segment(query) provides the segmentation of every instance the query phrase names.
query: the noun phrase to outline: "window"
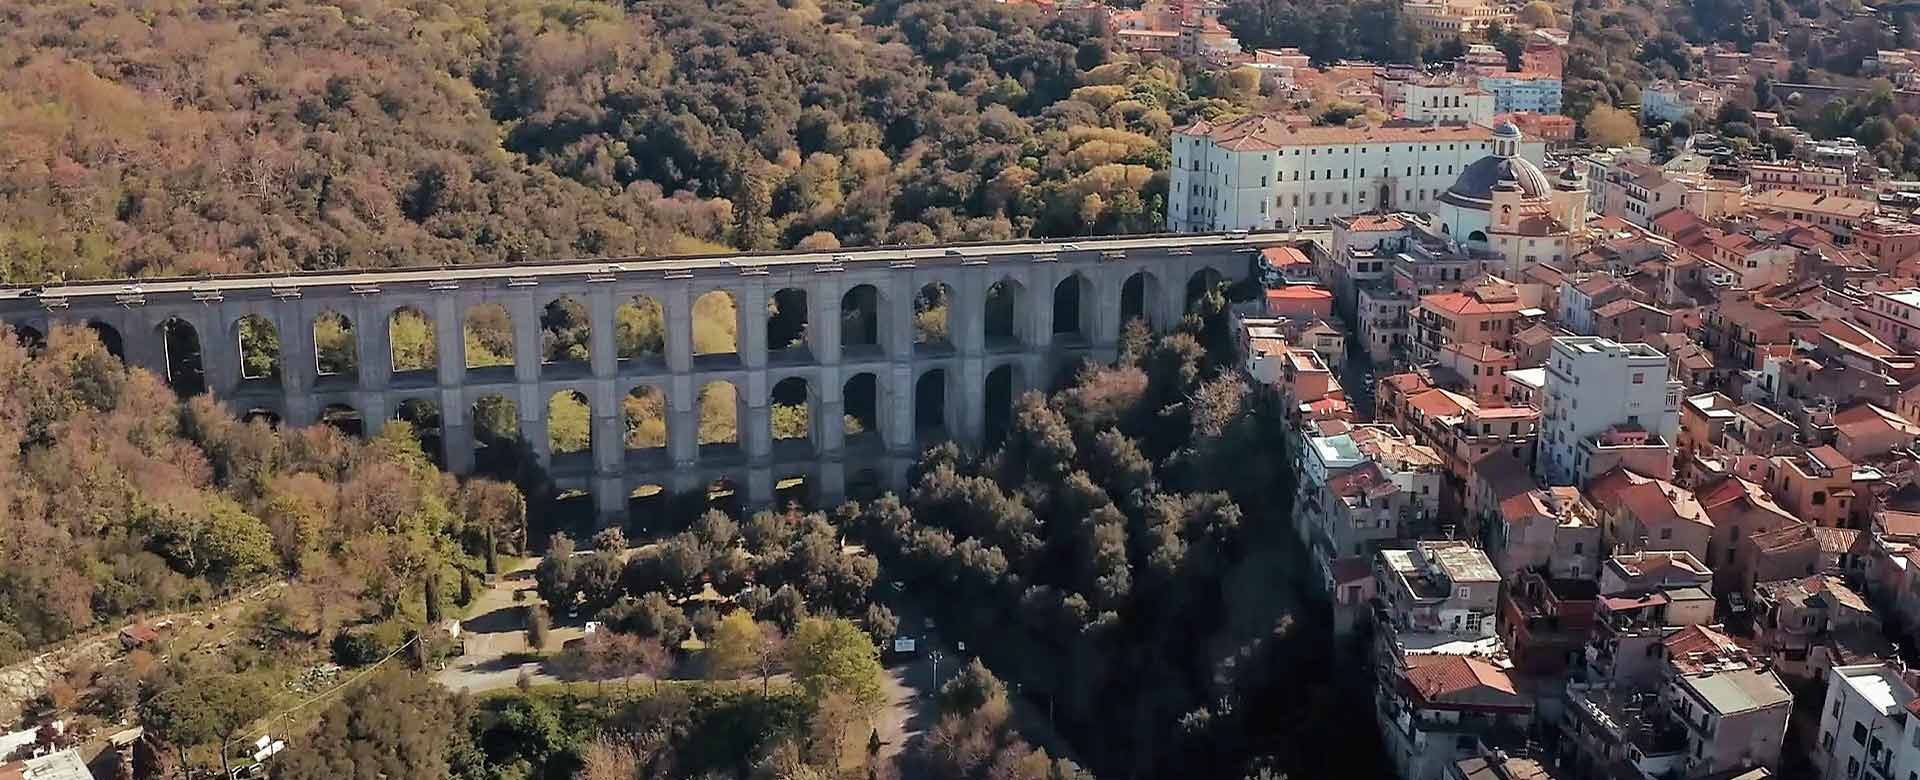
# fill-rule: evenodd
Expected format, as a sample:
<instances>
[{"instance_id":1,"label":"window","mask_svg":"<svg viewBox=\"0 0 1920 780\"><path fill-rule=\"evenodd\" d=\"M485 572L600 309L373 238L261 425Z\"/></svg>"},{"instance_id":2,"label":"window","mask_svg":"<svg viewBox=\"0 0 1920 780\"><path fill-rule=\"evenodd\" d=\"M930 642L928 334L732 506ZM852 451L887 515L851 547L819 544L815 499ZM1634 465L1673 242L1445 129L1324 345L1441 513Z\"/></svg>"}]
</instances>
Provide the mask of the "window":
<instances>
[{"instance_id":1,"label":"window","mask_svg":"<svg viewBox=\"0 0 1920 780\"><path fill-rule=\"evenodd\" d=\"M1854 741L1858 744L1865 745L1868 734L1868 730L1864 723L1856 721L1853 728L1852 736Z\"/></svg>"},{"instance_id":2,"label":"window","mask_svg":"<svg viewBox=\"0 0 1920 780\"><path fill-rule=\"evenodd\" d=\"M1645 372L1633 372L1631 379L1631 383L1637 385L1645 383Z\"/></svg>"},{"instance_id":3,"label":"window","mask_svg":"<svg viewBox=\"0 0 1920 780\"><path fill-rule=\"evenodd\" d=\"M1663 540L1670 540L1672 537L1672 528L1662 528L1658 537Z\"/></svg>"},{"instance_id":4,"label":"window","mask_svg":"<svg viewBox=\"0 0 1920 780\"><path fill-rule=\"evenodd\" d=\"M1456 588L1455 597L1461 599L1466 599L1471 597L1471 591L1470 587L1464 586L1460 586Z\"/></svg>"},{"instance_id":5,"label":"window","mask_svg":"<svg viewBox=\"0 0 1920 780\"><path fill-rule=\"evenodd\" d=\"M1827 496L1825 491L1813 491L1811 498L1811 503L1816 506L1823 505L1826 503Z\"/></svg>"}]
</instances>

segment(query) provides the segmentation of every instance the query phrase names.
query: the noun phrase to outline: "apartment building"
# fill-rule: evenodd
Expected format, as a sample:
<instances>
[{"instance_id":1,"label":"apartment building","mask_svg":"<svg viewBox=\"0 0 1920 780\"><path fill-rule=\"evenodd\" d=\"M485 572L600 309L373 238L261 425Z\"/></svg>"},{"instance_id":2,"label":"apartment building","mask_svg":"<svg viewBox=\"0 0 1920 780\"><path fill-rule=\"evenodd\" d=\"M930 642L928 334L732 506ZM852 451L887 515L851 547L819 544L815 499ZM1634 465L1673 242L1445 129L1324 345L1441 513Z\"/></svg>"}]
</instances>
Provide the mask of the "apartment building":
<instances>
[{"instance_id":1,"label":"apartment building","mask_svg":"<svg viewBox=\"0 0 1920 780\"><path fill-rule=\"evenodd\" d=\"M1636 427L1671 444L1678 433L1681 387L1668 379L1666 357L1645 343L1623 344L1596 337L1564 336L1555 338L1547 366L1546 398L1536 468L1550 484L1573 484L1586 465L1579 457L1582 441L1623 426Z\"/></svg>"},{"instance_id":2,"label":"apartment building","mask_svg":"<svg viewBox=\"0 0 1920 780\"><path fill-rule=\"evenodd\" d=\"M1524 73L1518 72L1493 74L1482 76L1479 81L1480 88L1493 94L1495 113L1526 112L1544 114L1556 114L1561 111L1563 99L1563 84L1561 78L1545 73Z\"/></svg>"},{"instance_id":3,"label":"apartment building","mask_svg":"<svg viewBox=\"0 0 1920 780\"><path fill-rule=\"evenodd\" d=\"M1920 718L1912 714L1920 709L1920 693L1916 693L1910 674L1885 662L1834 667L1828 676L1816 748L1810 755L1822 778L1833 777L1905 780L1920 773Z\"/></svg>"},{"instance_id":4,"label":"apartment building","mask_svg":"<svg viewBox=\"0 0 1920 780\"><path fill-rule=\"evenodd\" d=\"M1441 348L1449 344L1479 344L1510 351L1513 347L1512 336L1543 315L1543 311L1523 300L1515 286L1490 278L1462 292L1440 293L1423 296L1413 317L1411 350L1416 364L1433 360Z\"/></svg>"},{"instance_id":5,"label":"apartment building","mask_svg":"<svg viewBox=\"0 0 1920 780\"><path fill-rule=\"evenodd\" d=\"M1920 287L1894 291L1876 291L1867 295L1855 312L1877 338L1889 345L1909 351L1920 350Z\"/></svg>"},{"instance_id":6,"label":"apartment building","mask_svg":"<svg viewBox=\"0 0 1920 780\"><path fill-rule=\"evenodd\" d=\"M1400 87L1401 102L1398 107L1406 119L1418 122L1434 122L1491 124L1495 111L1493 94L1475 85L1446 81L1407 82Z\"/></svg>"}]
</instances>

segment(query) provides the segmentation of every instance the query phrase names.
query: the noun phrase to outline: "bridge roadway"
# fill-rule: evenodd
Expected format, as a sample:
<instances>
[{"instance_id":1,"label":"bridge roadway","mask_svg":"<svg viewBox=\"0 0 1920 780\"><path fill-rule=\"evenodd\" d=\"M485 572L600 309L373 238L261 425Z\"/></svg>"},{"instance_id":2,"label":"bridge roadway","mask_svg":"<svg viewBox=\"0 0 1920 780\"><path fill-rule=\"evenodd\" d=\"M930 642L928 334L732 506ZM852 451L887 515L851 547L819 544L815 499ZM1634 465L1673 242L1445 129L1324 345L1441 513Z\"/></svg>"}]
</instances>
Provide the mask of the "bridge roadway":
<instances>
[{"instance_id":1,"label":"bridge roadway","mask_svg":"<svg viewBox=\"0 0 1920 780\"><path fill-rule=\"evenodd\" d=\"M1124 318L1143 316L1157 329L1173 324L1186 308L1189 285L1243 278L1261 248L1321 238L1323 232L1196 234L918 247L651 258L609 258L508 265L73 282L0 288L0 318L28 337L42 337L57 322L91 326L129 363L154 370L175 383L200 383L239 414L264 414L299 425L358 416L369 433L411 401L425 401L438 413L442 463L455 474L475 467L475 405L492 395L513 403L521 437L563 490L589 490L602 518L625 513L630 494L647 485L677 492L743 478L748 505L772 502L776 483L799 477L821 504L841 500L850 481L862 487L901 488L920 447L945 437L977 444L985 435L990 380L998 404L1049 381L1082 358L1112 359ZM475 307L503 306L513 334L511 366L468 367L466 321ZM736 352L694 354L692 304L715 290L731 295L738 315ZM586 361L553 360L543 342L542 311L564 297L583 305L589 322ZM549 401L564 391L580 394L591 408L589 451L554 454L548 438ZM431 369L395 371L390 336L394 316L410 308L429 324L436 354ZM663 314L663 350L622 353L615 341L617 308L648 300ZM699 443L699 391L714 382L732 383L737 396L735 443ZM633 392L664 395L665 446L630 449L624 400ZM772 389L795 377L805 382L809 425L806 439L773 440ZM242 366L241 320L262 319L278 337L277 370L254 377ZM767 344L769 300L793 301L795 289L806 296L803 340L784 349ZM317 319L340 316L350 329L357 365L330 370L314 344ZM916 298L928 285L943 285L948 304L946 341L916 339ZM852 410L872 427L849 437L841 420ZM1014 302L988 310L988 295L997 286ZM856 403L872 408L847 410L847 390L856 390Z\"/></svg>"}]
</instances>

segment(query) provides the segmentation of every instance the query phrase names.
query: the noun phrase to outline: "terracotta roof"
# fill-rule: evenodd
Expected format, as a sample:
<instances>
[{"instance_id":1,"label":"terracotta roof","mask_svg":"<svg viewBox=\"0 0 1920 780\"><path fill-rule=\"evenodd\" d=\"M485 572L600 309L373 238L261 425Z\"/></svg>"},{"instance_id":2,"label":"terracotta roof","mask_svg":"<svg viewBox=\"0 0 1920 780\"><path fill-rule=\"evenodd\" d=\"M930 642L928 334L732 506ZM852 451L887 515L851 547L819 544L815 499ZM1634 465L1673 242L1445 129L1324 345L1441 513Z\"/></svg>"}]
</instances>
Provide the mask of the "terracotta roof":
<instances>
[{"instance_id":1,"label":"terracotta roof","mask_svg":"<svg viewBox=\"0 0 1920 780\"><path fill-rule=\"evenodd\" d=\"M1851 550L1860 539L1861 533L1858 529L1835 528L1825 527L1812 527L1811 532L1818 542L1823 553L1834 554L1843 554Z\"/></svg>"},{"instance_id":2,"label":"terracotta roof","mask_svg":"<svg viewBox=\"0 0 1920 780\"><path fill-rule=\"evenodd\" d=\"M1879 526L1884 534L1896 536L1920 536L1920 513L1888 510L1882 510L1878 515Z\"/></svg>"},{"instance_id":3,"label":"terracotta roof","mask_svg":"<svg viewBox=\"0 0 1920 780\"><path fill-rule=\"evenodd\" d=\"M1422 308L1459 315L1516 313L1529 307L1518 299L1487 301L1476 295L1462 292L1440 293L1423 296L1421 300Z\"/></svg>"},{"instance_id":4,"label":"terracotta roof","mask_svg":"<svg viewBox=\"0 0 1920 780\"><path fill-rule=\"evenodd\" d=\"M1316 285L1304 284L1293 284L1265 291L1265 298L1276 300L1313 300L1328 299L1332 298L1332 293Z\"/></svg>"},{"instance_id":5,"label":"terracotta roof","mask_svg":"<svg viewBox=\"0 0 1920 780\"><path fill-rule=\"evenodd\" d=\"M1610 302L1594 310L1593 315L1603 318L1611 318L1635 309L1643 309L1663 315L1667 315L1666 311L1643 303L1631 298L1622 298Z\"/></svg>"},{"instance_id":6,"label":"terracotta roof","mask_svg":"<svg viewBox=\"0 0 1920 780\"><path fill-rule=\"evenodd\" d=\"M1515 354L1488 344L1454 342L1442 346L1441 351L1457 353L1463 357L1478 362L1493 362L1513 359Z\"/></svg>"},{"instance_id":7,"label":"terracotta roof","mask_svg":"<svg viewBox=\"0 0 1920 780\"><path fill-rule=\"evenodd\" d=\"M1644 476L1625 469L1617 467L1592 480L1586 488L1597 504L1605 508L1623 507L1650 529L1683 522L1711 527L1713 523L1693 493L1672 483Z\"/></svg>"},{"instance_id":8,"label":"terracotta roof","mask_svg":"<svg viewBox=\"0 0 1920 780\"><path fill-rule=\"evenodd\" d=\"M1870 403L1862 403L1833 414L1833 423L1840 432L1853 436L1863 435L1876 430L1892 430L1907 435L1920 435L1920 426L1891 411Z\"/></svg>"},{"instance_id":9,"label":"terracotta roof","mask_svg":"<svg viewBox=\"0 0 1920 780\"><path fill-rule=\"evenodd\" d=\"M1465 705L1525 706L1524 700L1520 698L1509 675L1486 661L1461 655L1439 654L1408 656L1407 681L1422 700L1429 703Z\"/></svg>"},{"instance_id":10,"label":"terracotta roof","mask_svg":"<svg viewBox=\"0 0 1920 780\"><path fill-rule=\"evenodd\" d=\"M1468 406L1460 401L1461 397L1448 391L1436 388L1424 391L1412 396L1408 400L1408 406L1429 418L1451 417L1462 414Z\"/></svg>"},{"instance_id":11,"label":"terracotta roof","mask_svg":"<svg viewBox=\"0 0 1920 780\"><path fill-rule=\"evenodd\" d=\"M1555 330L1542 324L1536 324L1522 330L1515 334L1513 338L1515 342L1531 347L1546 345L1559 335Z\"/></svg>"},{"instance_id":12,"label":"terracotta roof","mask_svg":"<svg viewBox=\"0 0 1920 780\"><path fill-rule=\"evenodd\" d=\"M1837 471L1849 470L1854 464L1841 453L1831 445L1822 445L1806 452L1808 456L1827 468Z\"/></svg>"},{"instance_id":13,"label":"terracotta roof","mask_svg":"<svg viewBox=\"0 0 1920 780\"><path fill-rule=\"evenodd\" d=\"M1848 218L1859 219L1873 215L1877 210L1877 205L1871 201L1832 195L1822 195L1782 189L1777 189L1751 195L1748 201L1749 207L1795 210L1815 213L1836 214Z\"/></svg>"},{"instance_id":14,"label":"terracotta roof","mask_svg":"<svg viewBox=\"0 0 1920 780\"><path fill-rule=\"evenodd\" d=\"M1336 127L1297 127L1272 114L1256 114L1216 123L1203 120L1175 130L1177 134L1204 137L1225 148L1241 151L1279 148L1293 146L1312 146L1436 142L1491 142L1492 128L1480 125L1460 124L1391 123L1358 128Z\"/></svg>"},{"instance_id":15,"label":"terracotta roof","mask_svg":"<svg viewBox=\"0 0 1920 780\"><path fill-rule=\"evenodd\" d=\"M1662 640L1669 657L1682 657L1691 652L1715 653L1720 651L1739 649L1739 645L1728 635L1718 630L1706 626L1690 625Z\"/></svg>"},{"instance_id":16,"label":"terracotta roof","mask_svg":"<svg viewBox=\"0 0 1920 780\"><path fill-rule=\"evenodd\" d=\"M1381 232L1401 230L1407 228L1407 222L1400 216L1393 214L1358 214L1342 218L1349 230L1356 231Z\"/></svg>"},{"instance_id":17,"label":"terracotta roof","mask_svg":"<svg viewBox=\"0 0 1920 780\"><path fill-rule=\"evenodd\" d=\"M1268 264L1276 268L1290 265L1301 264L1311 265L1312 260L1302 251L1295 246L1278 246L1268 247L1262 251L1262 256Z\"/></svg>"}]
</instances>

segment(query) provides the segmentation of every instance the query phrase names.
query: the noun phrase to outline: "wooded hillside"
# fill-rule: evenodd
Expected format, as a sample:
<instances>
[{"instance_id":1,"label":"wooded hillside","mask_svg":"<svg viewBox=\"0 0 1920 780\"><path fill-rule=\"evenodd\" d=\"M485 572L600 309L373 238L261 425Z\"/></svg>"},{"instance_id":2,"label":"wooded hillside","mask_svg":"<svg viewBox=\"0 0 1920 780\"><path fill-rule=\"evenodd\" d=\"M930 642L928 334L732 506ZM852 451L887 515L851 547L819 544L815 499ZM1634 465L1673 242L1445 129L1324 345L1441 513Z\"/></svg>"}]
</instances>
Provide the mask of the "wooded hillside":
<instances>
[{"instance_id":1,"label":"wooded hillside","mask_svg":"<svg viewBox=\"0 0 1920 780\"><path fill-rule=\"evenodd\" d=\"M0 8L0 221L0 278L14 282L93 276L441 264L736 247L821 246L1146 230L1159 222L1167 130L1187 117L1233 109L1231 100L1190 96L1177 69L1117 61L1104 42L1069 21L1044 22L1027 9L963 0L855 4L839 0L640 0L630 3L434 0L188 4L105 4L49 0Z\"/></svg>"}]
</instances>

